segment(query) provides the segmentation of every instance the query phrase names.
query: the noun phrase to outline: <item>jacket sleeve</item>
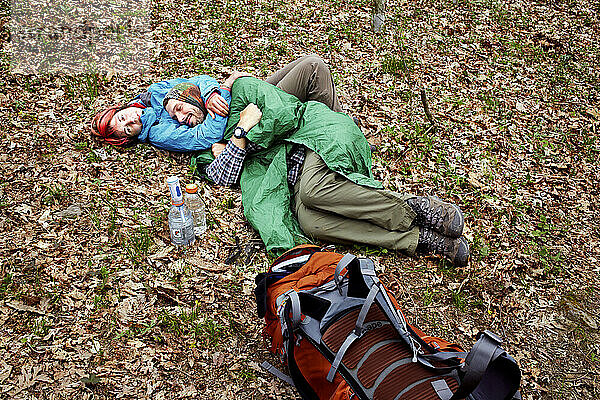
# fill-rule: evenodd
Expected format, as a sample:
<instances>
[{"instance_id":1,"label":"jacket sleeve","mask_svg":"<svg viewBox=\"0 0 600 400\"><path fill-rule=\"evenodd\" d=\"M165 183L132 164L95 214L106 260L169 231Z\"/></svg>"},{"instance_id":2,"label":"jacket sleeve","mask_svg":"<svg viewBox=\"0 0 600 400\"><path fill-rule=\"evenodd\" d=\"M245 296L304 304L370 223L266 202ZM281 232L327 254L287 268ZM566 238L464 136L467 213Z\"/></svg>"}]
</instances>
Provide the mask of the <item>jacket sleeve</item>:
<instances>
[{"instance_id":1,"label":"jacket sleeve","mask_svg":"<svg viewBox=\"0 0 600 400\"><path fill-rule=\"evenodd\" d=\"M220 86L216 79L211 77L207 75L194 76L196 77L189 78L189 81L195 85L200 89L202 100L206 103L208 99L214 92L219 90Z\"/></svg>"},{"instance_id":2,"label":"jacket sleeve","mask_svg":"<svg viewBox=\"0 0 600 400\"><path fill-rule=\"evenodd\" d=\"M174 120L164 111L158 123L150 128L149 138L149 142L161 149L178 152L186 152L203 150L208 149L215 143L221 140L223 137L227 123L227 117L223 117L216 115L214 119L208 114L203 123L191 128ZM221 94L229 104L231 99L229 91L225 90L220 90Z\"/></svg>"}]
</instances>

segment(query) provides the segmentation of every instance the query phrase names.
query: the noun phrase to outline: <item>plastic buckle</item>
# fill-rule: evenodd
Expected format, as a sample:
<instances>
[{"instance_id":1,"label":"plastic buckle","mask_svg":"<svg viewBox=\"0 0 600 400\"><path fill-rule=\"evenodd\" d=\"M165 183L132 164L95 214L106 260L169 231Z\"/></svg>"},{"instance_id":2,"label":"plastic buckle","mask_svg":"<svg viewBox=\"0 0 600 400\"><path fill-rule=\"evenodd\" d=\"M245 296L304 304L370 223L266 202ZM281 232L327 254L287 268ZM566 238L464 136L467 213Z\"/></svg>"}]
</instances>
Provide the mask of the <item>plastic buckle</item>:
<instances>
[{"instance_id":1,"label":"plastic buckle","mask_svg":"<svg viewBox=\"0 0 600 400\"><path fill-rule=\"evenodd\" d=\"M486 330L484 331L479 333L478 338L478 340L481 336L485 336L491 340L496 344L498 345L502 345L503 343L503 341L499 336L492 332L488 330Z\"/></svg>"}]
</instances>

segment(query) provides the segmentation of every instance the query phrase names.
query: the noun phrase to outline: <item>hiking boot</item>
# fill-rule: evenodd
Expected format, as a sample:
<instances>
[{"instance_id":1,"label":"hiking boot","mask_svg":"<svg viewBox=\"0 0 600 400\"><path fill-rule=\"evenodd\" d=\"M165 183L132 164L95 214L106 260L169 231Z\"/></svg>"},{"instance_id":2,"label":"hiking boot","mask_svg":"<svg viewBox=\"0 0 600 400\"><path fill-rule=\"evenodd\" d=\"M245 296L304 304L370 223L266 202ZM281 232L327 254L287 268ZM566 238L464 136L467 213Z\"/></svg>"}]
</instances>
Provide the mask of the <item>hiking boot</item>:
<instances>
[{"instance_id":1,"label":"hiking boot","mask_svg":"<svg viewBox=\"0 0 600 400\"><path fill-rule=\"evenodd\" d=\"M447 203L434 196L423 197L419 196L408 199L407 202L416 213L414 224L418 226L432 229L446 236L455 238L459 238L462 234L464 226L464 217L459 207L453 204Z\"/></svg>"},{"instance_id":2,"label":"hiking boot","mask_svg":"<svg viewBox=\"0 0 600 400\"><path fill-rule=\"evenodd\" d=\"M443 256L452 262L455 267L462 267L466 266L470 255L469 245L464 237L454 238L445 236L428 228L420 228L417 249L417 254L438 254Z\"/></svg>"}]
</instances>

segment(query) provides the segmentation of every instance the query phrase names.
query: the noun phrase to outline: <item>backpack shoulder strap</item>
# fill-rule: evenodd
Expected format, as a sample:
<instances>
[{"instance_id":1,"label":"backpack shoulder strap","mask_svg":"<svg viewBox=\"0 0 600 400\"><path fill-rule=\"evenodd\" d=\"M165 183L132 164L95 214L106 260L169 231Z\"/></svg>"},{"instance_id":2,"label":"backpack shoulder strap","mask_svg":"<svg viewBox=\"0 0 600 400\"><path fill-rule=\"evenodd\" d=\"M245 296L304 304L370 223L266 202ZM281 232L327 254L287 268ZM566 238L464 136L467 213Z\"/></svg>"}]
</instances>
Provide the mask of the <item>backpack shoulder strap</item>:
<instances>
[{"instance_id":1,"label":"backpack shoulder strap","mask_svg":"<svg viewBox=\"0 0 600 400\"><path fill-rule=\"evenodd\" d=\"M501 347L502 341L498 336L487 330L478 335L478 340L473 347L468 353L463 366L461 370L464 374L461 380L461 384L458 390L450 400L461 399L472 393L477 387L481 381L485 373L492 361L504 352Z\"/></svg>"},{"instance_id":2,"label":"backpack shoulder strap","mask_svg":"<svg viewBox=\"0 0 600 400\"><path fill-rule=\"evenodd\" d=\"M502 341L499 337L488 330L487 330L480 334L478 340L466 357L464 366L465 374L463 378L463 384L472 385L476 386L479 382L488 366L493 359L496 352L502 344Z\"/></svg>"}]
</instances>

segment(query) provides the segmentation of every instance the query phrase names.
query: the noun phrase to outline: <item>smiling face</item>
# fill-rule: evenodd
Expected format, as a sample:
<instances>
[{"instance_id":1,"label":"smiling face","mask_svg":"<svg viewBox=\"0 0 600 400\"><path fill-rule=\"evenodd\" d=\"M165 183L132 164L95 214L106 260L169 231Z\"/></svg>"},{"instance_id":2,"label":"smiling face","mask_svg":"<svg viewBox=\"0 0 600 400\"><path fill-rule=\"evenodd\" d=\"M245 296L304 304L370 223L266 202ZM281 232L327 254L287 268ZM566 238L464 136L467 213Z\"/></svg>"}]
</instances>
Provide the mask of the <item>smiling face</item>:
<instances>
[{"instance_id":1,"label":"smiling face","mask_svg":"<svg viewBox=\"0 0 600 400\"><path fill-rule=\"evenodd\" d=\"M142 129L141 116L143 112L143 109L136 107L128 107L117 112L110 121L110 129L114 131L114 136L121 138L138 136Z\"/></svg>"},{"instance_id":2,"label":"smiling face","mask_svg":"<svg viewBox=\"0 0 600 400\"><path fill-rule=\"evenodd\" d=\"M175 99L169 99L165 106L165 109L171 117L180 123L188 126L193 127L203 122L205 118L205 113L198 107L183 101Z\"/></svg>"}]
</instances>

